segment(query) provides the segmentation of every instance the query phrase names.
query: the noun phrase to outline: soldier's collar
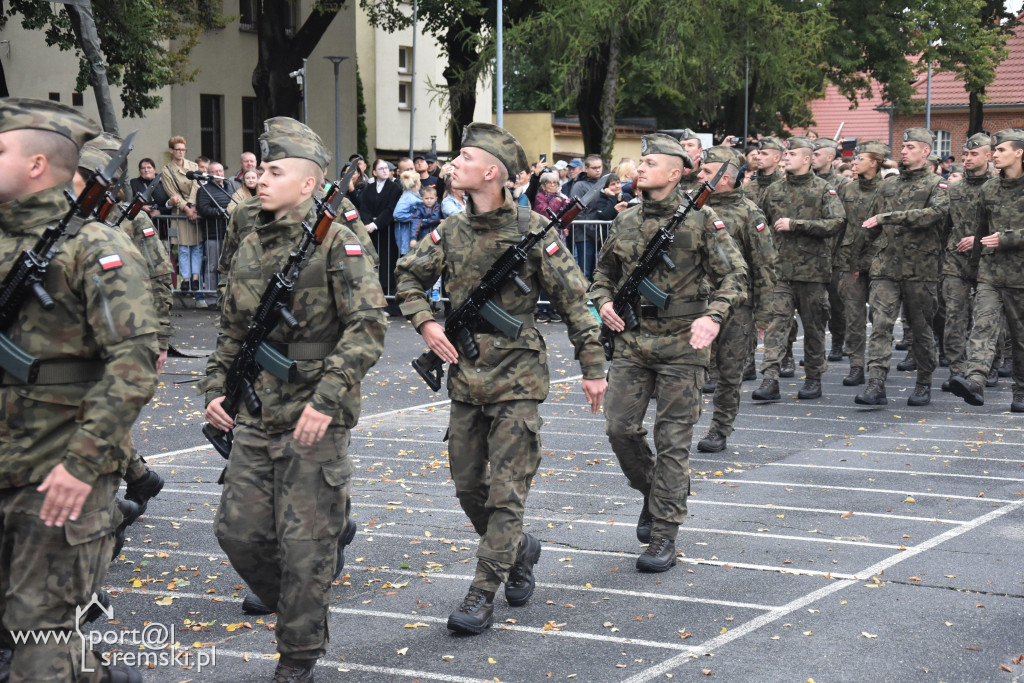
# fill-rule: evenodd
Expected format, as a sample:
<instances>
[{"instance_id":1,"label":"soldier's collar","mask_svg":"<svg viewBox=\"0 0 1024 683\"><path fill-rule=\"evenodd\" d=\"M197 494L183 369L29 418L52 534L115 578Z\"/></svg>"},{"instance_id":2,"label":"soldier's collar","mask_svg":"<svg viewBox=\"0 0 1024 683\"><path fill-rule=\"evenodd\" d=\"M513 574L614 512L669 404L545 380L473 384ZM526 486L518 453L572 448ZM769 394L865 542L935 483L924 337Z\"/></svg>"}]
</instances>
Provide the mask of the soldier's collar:
<instances>
[{"instance_id":1,"label":"soldier's collar","mask_svg":"<svg viewBox=\"0 0 1024 683\"><path fill-rule=\"evenodd\" d=\"M503 203L495 209L489 212L478 212L472 201L471 197L466 196L466 207L465 212L471 219L470 224L474 229L479 230L491 229L498 227L499 223L510 215L514 215L516 211L516 204L510 191L505 187L504 192L505 197Z\"/></svg>"},{"instance_id":2,"label":"soldier's collar","mask_svg":"<svg viewBox=\"0 0 1024 683\"><path fill-rule=\"evenodd\" d=\"M964 177L964 181L971 185L979 185L984 183L994 177L992 173L986 168L985 172L981 174L969 174L965 173Z\"/></svg>"},{"instance_id":3,"label":"soldier's collar","mask_svg":"<svg viewBox=\"0 0 1024 683\"><path fill-rule=\"evenodd\" d=\"M671 215L679 206L681 199L680 194L682 190L677 188L664 199L657 201L645 198L642 202L642 214L644 218L659 218Z\"/></svg>"},{"instance_id":4,"label":"soldier's collar","mask_svg":"<svg viewBox=\"0 0 1024 683\"><path fill-rule=\"evenodd\" d=\"M736 200L741 199L743 195L740 188L735 188L725 191L716 191L712 193L708 201L709 205L721 205L734 203Z\"/></svg>"},{"instance_id":5,"label":"soldier's collar","mask_svg":"<svg viewBox=\"0 0 1024 683\"><path fill-rule=\"evenodd\" d=\"M0 204L0 229L9 234L17 234L29 232L42 225L59 221L71 206L64 193L65 189L70 189L70 183L53 187L20 197L12 201Z\"/></svg>"},{"instance_id":6,"label":"soldier's collar","mask_svg":"<svg viewBox=\"0 0 1024 683\"><path fill-rule=\"evenodd\" d=\"M292 233L297 231L301 224L307 217L313 206L313 199L309 198L290 210L279 219L275 219L272 213L263 210L259 212L255 229L262 244L266 246L278 238L288 236Z\"/></svg>"},{"instance_id":7,"label":"soldier's collar","mask_svg":"<svg viewBox=\"0 0 1024 683\"><path fill-rule=\"evenodd\" d=\"M927 165L920 168L912 170L901 170L900 173L899 178L904 181L912 179L916 179L926 174L930 174L931 172Z\"/></svg>"},{"instance_id":8,"label":"soldier's collar","mask_svg":"<svg viewBox=\"0 0 1024 683\"><path fill-rule=\"evenodd\" d=\"M759 172L755 180L760 185L769 185L777 180L781 177L780 174L781 169L778 166L773 173L765 175Z\"/></svg>"},{"instance_id":9,"label":"soldier's collar","mask_svg":"<svg viewBox=\"0 0 1024 683\"><path fill-rule=\"evenodd\" d=\"M809 183L812 179L817 177L812 170L807 173L798 175L794 174L789 171L786 171L786 180L791 184L798 184Z\"/></svg>"}]
</instances>

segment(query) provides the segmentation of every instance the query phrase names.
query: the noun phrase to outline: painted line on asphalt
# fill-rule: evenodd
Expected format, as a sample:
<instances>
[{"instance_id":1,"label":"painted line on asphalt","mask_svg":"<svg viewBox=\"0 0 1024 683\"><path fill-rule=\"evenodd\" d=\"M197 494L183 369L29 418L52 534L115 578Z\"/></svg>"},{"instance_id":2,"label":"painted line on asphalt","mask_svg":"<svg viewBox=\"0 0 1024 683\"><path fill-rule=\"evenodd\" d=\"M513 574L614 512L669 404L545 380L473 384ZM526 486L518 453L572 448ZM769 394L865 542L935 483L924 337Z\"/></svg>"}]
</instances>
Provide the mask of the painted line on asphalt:
<instances>
[{"instance_id":1,"label":"painted line on asphalt","mask_svg":"<svg viewBox=\"0 0 1024 683\"><path fill-rule=\"evenodd\" d=\"M720 484L756 485L819 489L821 491L852 491L876 494L892 494L916 497L931 497L956 500L967 500L982 503L1000 503L1009 504L1017 502L1012 500L995 498L946 494L931 492L918 492L907 490L880 489L867 487L857 487L814 484L778 482L744 479L717 479L711 480L697 480Z\"/></svg>"},{"instance_id":2,"label":"painted line on asphalt","mask_svg":"<svg viewBox=\"0 0 1024 683\"><path fill-rule=\"evenodd\" d=\"M406 669L359 664L348 661L331 660L326 658L322 658L316 662L316 666L326 670L345 673L352 672L363 672L376 674L388 678L396 677L411 678L421 680L440 681L446 683L480 683L480 677L471 678L415 669ZM248 656L252 660L256 659L277 663L273 659L258 653L223 649L217 646L216 655L221 656L226 656L238 659Z\"/></svg>"},{"instance_id":3,"label":"painted line on asphalt","mask_svg":"<svg viewBox=\"0 0 1024 683\"><path fill-rule=\"evenodd\" d=\"M870 474L896 474L920 477L938 477L972 479L1013 482L1024 483L1024 478L1014 477L1004 477L988 475L981 475L941 472L929 472L925 471L852 467L829 465L816 465L812 463L794 463L768 462L761 467L781 467L826 470L834 470L864 472Z\"/></svg>"}]
</instances>

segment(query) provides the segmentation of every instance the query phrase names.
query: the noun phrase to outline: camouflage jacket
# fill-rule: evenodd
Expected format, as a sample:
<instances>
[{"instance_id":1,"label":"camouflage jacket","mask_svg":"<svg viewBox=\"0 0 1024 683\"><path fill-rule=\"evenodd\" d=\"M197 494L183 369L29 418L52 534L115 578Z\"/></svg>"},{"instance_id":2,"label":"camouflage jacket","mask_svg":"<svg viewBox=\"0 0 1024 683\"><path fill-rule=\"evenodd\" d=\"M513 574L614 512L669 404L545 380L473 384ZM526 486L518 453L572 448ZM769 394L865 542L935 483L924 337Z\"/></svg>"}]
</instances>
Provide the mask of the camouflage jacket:
<instances>
[{"instance_id":1,"label":"camouflage jacket","mask_svg":"<svg viewBox=\"0 0 1024 683\"><path fill-rule=\"evenodd\" d=\"M785 173L781 164L772 175L757 174L752 182L746 184L741 187L741 191L750 199L754 202L763 213L765 212L764 203L764 199L768 189L771 185L785 178Z\"/></svg>"},{"instance_id":2,"label":"camouflage jacket","mask_svg":"<svg viewBox=\"0 0 1024 683\"><path fill-rule=\"evenodd\" d=\"M972 281L977 280L978 262L977 252L960 253L957 249L957 244L965 237L973 235L976 228L976 219L977 206L983 185L995 176L987 169L983 175L973 175L965 174L963 180L950 186L949 193L948 235L946 239L942 265L942 274L955 276Z\"/></svg>"},{"instance_id":3,"label":"camouflage jacket","mask_svg":"<svg viewBox=\"0 0 1024 683\"><path fill-rule=\"evenodd\" d=\"M872 199L882 180L880 174L869 179L859 178L840 189L838 193L846 214L845 228L833 261L833 269L848 273L869 271L872 255L871 230L862 227L863 222L872 215L870 211Z\"/></svg>"},{"instance_id":4,"label":"camouflage jacket","mask_svg":"<svg viewBox=\"0 0 1024 683\"><path fill-rule=\"evenodd\" d=\"M982 187L980 200L977 205L974 223L977 227L975 247L980 251L980 261L978 269L978 281L997 287L1024 289L1024 225L1021 220L1024 215L1024 176L1008 180L1001 174L989 180ZM999 246L994 249L980 245L980 237L996 233L1000 235Z\"/></svg>"},{"instance_id":5,"label":"camouflage jacket","mask_svg":"<svg viewBox=\"0 0 1024 683\"><path fill-rule=\"evenodd\" d=\"M383 309L386 305L376 273L355 236L343 224L335 223L304 265L296 281L289 309L300 324L293 331L283 324L276 325L267 340L297 362L298 374L295 383L284 382L264 369L256 379L255 390L263 405L260 415L249 414L243 403L236 420L274 434L293 429L307 404L349 429L357 423L361 405L361 380L382 354L386 325ZM271 277L282 270L291 252L297 248L302 238L301 221L307 217L314 203L308 199L279 220L262 210L255 215L255 222L239 246L228 274L217 345L207 364L207 376L200 384L208 403L223 393L226 374L244 339L252 317Z\"/></svg>"},{"instance_id":6,"label":"camouflage jacket","mask_svg":"<svg viewBox=\"0 0 1024 683\"><path fill-rule=\"evenodd\" d=\"M946 182L939 176L932 173L926 168L904 171L898 176L884 179L875 194L869 210L869 216L877 216L879 225L869 230L873 241L870 275L872 279L883 278L899 280L933 282L938 281L942 250L941 235L948 211L949 199Z\"/></svg>"},{"instance_id":7,"label":"camouflage jacket","mask_svg":"<svg viewBox=\"0 0 1024 683\"><path fill-rule=\"evenodd\" d=\"M91 221L64 242L49 266L44 285L57 305L47 312L31 297L6 335L23 350L43 361L38 383L25 385L5 374L0 382L0 399L4 408L0 421L0 489L39 483L60 463L78 480L92 485L100 475L124 471L129 456L122 446L142 406L151 398L156 385L157 329L145 262L122 231ZM33 247L47 225L54 224L70 209L61 185L0 205L0 278L5 277L22 251ZM53 384L42 378L48 366L58 367L65 363L95 376L95 380Z\"/></svg>"},{"instance_id":8,"label":"camouflage jacket","mask_svg":"<svg viewBox=\"0 0 1024 683\"><path fill-rule=\"evenodd\" d=\"M682 225L676 230L668 255L677 266L673 271L659 265L649 276L652 282L670 295L669 308L708 301L706 312L699 307L684 314L646 316L638 310L639 327L616 336L616 356L632 357L639 360L708 366L710 358L710 347L695 351L690 345L690 328L693 320L703 315L717 313L726 318L747 300L747 268L739 247L715 212L706 207L698 211L691 211ZM599 254L589 295L598 310L613 299L615 293L632 271L658 226L666 224L679 205L680 195L674 191L667 199L660 201L645 200L640 204L623 210L615 219L614 227ZM716 289L708 292L708 281Z\"/></svg>"},{"instance_id":9,"label":"camouflage jacket","mask_svg":"<svg viewBox=\"0 0 1024 683\"><path fill-rule=\"evenodd\" d=\"M775 273L778 255L772 236L772 231L767 225L766 219L757 206L738 189L725 192L716 192L712 194L707 204L716 212L741 250L748 268L749 278L749 295L746 303L752 306L755 323L765 328L771 316L771 301L776 279Z\"/></svg>"},{"instance_id":10,"label":"camouflage jacket","mask_svg":"<svg viewBox=\"0 0 1024 683\"><path fill-rule=\"evenodd\" d=\"M416 328L433 319L427 292L441 274L454 307L460 305L478 285L482 276L508 247L519 242L518 209L507 191L503 205L490 212L478 213L471 200L467 201L466 211L447 218L398 262L396 269L396 297L403 313ZM586 282L574 259L555 232L549 232L530 253L519 274L531 289L531 294L521 295L512 283L508 284L493 302L512 315L527 320L531 318L542 289L565 321L585 379L598 379L604 376L604 354L598 338L599 326L586 304ZM549 373L544 339L536 327L526 326L516 340L499 333L476 332L474 338L479 347L479 357L470 360L460 351L459 362L450 366L447 387L452 400L480 405L520 399L545 400L549 389ZM532 212L529 229L535 231L547 226L548 220Z\"/></svg>"},{"instance_id":11,"label":"camouflage jacket","mask_svg":"<svg viewBox=\"0 0 1024 683\"><path fill-rule=\"evenodd\" d=\"M786 173L785 178L769 187L764 198L764 212L771 228L781 218L790 218L790 231L776 232L773 237L779 256L777 272L779 281L791 281L829 283L831 274L830 240L840 231L845 221L845 213L836 191L823 180L812 173L797 175Z\"/></svg>"},{"instance_id":12,"label":"camouflage jacket","mask_svg":"<svg viewBox=\"0 0 1024 683\"><path fill-rule=\"evenodd\" d=\"M827 173L821 174L815 173L815 175L825 181L833 189L838 191L847 184L851 183L851 179L844 176L837 171L834 167L830 167Z\"/></svg>"},{"instance_id":13,"label":"camouflage jacket","mask_svg":"<svg viewBox=\"0 0 1024 683\"><path fill-rule=\"evenodd\" d=\"M121 226L135 247L142 255L147 266L158 327L158 344L161 351L168 349L170 337L174 334L170 319L173 268L166 250L148 214L140 212L133 221L122 221Z\"/></svg>"}]
</instances>

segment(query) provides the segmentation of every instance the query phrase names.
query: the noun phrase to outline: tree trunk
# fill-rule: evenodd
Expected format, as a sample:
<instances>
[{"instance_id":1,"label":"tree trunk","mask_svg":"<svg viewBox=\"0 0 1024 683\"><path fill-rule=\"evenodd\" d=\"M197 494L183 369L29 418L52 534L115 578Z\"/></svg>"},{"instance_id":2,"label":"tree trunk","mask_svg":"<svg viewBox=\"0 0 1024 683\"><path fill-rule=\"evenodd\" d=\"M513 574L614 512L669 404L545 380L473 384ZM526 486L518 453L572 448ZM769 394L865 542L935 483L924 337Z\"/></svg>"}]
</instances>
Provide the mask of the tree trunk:
<instances>
[{"instance_id":1,"label":"tree trunk","mask_svg":"<svg viewBox=\"0 0 1024 683\"><path fill-rule=\"evenodd\" d=\"M105 65L105 57L102 53L90 2L76 2L65 6L77 41L91 67L90 74L103 130L114 135L119 135L118 120L111 100Z\"/></svg>"},{"instance_id":2,"label":"tree trunk","mask_svg":"<svg viewBox=\"0 0 1024 683\"><path fill-rule=\"evenodd\" d=\"M601 154L603 134L602 125L602 103L608 60L608 44L604 44L594 56L584 59L581 63L580 85L576 103L576 110L578 115L585 154Z\"/></svg>"},{"instance_id":3,"label":"tree trunk","mask_svg":"<svg viewBox=\"0 0 1024 683\"><path fill-rule=\"evenodd\" d=\"M619 56L622 26L621 22L616 21L612 23L608 54L607 68L603 91L602 114L602 133L600 153L605 163L605 168L611 168L611 162L615 139L615 122L617 107L617 96L620 66Z\"/></svg>"},{"instance_id":4,"label":"tree trunk","mask_svg":"<svg viewBox=\"0 0 1024 683\"><path fill-rule=\"evenodd\" d=\"M450 121L449 125L450 149L460 150L463 130L468 124L473 122L477 97L476 89L479 73L477 62L479 56L470 41L466 40L464 36L477 33L481 30L480 21L475 21L475 27L462 24L451 26L445 38L445 47L448 59L443 75L447 84Z\"/></svg>"},{"instance_id":5,"label":"tree trunk","mask_svg":"<svg viewBox=\"0 0 1024 683\"><path fill-rule=\"evenodd\" d=\"M983 132L984 114L981 98L984 94L984 87L979 92L969 92L969 123L967 135L969 137L977 133Z\"/></svg>"}]
</instances>

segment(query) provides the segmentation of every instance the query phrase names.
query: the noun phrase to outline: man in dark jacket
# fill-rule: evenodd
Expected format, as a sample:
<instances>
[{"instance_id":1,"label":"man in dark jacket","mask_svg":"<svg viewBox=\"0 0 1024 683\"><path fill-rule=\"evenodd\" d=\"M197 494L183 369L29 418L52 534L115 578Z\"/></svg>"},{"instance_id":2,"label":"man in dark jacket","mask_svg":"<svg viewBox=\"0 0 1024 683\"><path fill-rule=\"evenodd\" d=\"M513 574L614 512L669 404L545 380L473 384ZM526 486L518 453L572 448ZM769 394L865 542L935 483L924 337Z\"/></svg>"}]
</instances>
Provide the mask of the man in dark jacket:
<instances>
[{"instance_id":1,"label":"man in dark jacket","mask_svg":"<svg viewBox=\"0 0 1024 683\"><path fill-rule=\"evenodd\" d=\"M197 194L197 207L200 217L200 229L204 231L206 242L206 256L208 264L216 264L219 259L220 245L227 227L229 216L227 210L233 191L227 179L215 179L224 176L224 167L219 161L212 161L208 168L209 174L215 178L202 184ZM211 271L207 279L216 278L216 273ZM216 289L216 283L212 281L210 289Z\"/></svg>"}]
</instances>

